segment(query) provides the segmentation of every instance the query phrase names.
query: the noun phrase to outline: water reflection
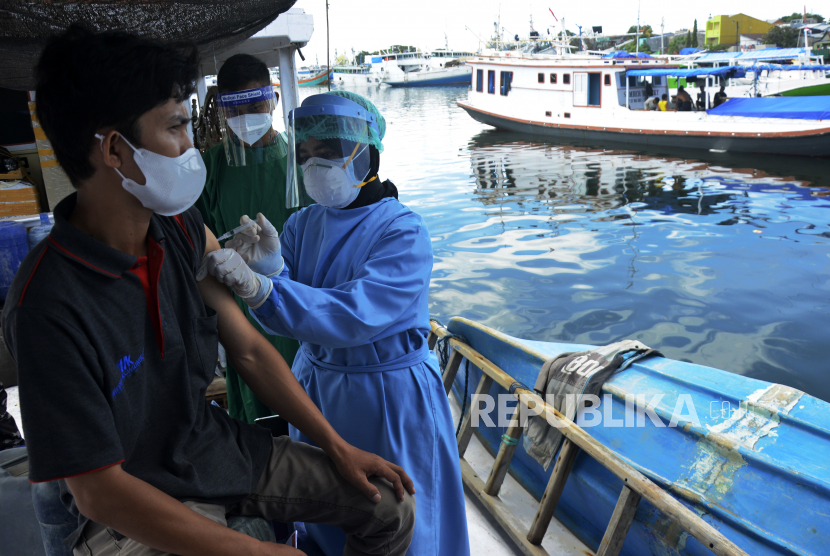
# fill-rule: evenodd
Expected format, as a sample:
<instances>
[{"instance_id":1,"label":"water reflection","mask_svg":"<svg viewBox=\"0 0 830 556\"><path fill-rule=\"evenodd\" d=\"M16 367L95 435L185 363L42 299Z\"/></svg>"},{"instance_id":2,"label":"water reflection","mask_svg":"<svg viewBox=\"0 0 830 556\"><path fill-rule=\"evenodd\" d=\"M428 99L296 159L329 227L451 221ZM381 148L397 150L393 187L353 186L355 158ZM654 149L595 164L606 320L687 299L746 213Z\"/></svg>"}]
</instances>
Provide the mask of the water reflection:
<instances>
[{"instance_id":1,"label":"water reflection","mask_svg":"<svg viewBox=\"0 0 830 556\"><path fill-rule=\"evenodd\" d=\"M484 210L478 217L443 235L437 243L436 276L433 280L433 306L450 314L465 314L512 334L533 339L600 344L633 337L662 350L668 357L700 363L771 381L784 382L830 400L830 389L819 381L811 361L826 350L818 334L801 329L820 330L828 309L828 282L823 271L830 252L827 189L816 184L823 176L804 181L765 170L616 150L528 142L526 138L494 141L494 133L483 133L468 143L472 202Z\"/></svg>"}]
</instances>

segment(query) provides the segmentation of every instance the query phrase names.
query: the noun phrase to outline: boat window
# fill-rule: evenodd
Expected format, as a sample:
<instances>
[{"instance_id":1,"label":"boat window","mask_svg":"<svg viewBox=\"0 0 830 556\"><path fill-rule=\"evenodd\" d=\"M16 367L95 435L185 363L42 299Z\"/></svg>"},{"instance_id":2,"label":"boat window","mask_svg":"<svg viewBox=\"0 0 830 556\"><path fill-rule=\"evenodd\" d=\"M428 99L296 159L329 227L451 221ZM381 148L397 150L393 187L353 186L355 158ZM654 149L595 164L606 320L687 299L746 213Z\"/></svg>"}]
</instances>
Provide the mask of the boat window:
<instances>
[{"instance_id":1,"label":"boat window","mask_svg":"<svg viewBox=\"0 0 830 556\"><path fill-rule=\"evenodd\" d=\"M563 75L563 84L570 84L570 74L566 73L564 74Z\"/></svg>"},{"instance_id":2,"label":"boat window","mask_svg":"<svg viewBox=\"0 0 830 556\"><path fill-rule=\"evenodd\" d=\"M656 85L661 85L662 83L662 77L658 76L654 76L656 77L653 77L653 84Z\"/></svg>"},{"instance_id":3,"label":"boat window","mask_svg":"<svg viewBox=\"0 0 830 556\"><path fill-rule=\"evenodd\" d=\"M542 73L538 73L537 79L538 81L538 83L544 83L544 74Z\"/></svg>"},{"instance_id":4,"label":"boat window","mask_svg":"<svg viewBox=\"0 0 830 556\"><path fill-rule=\"evenodd\" d=\"M604 79L604 84L607 85L611 85L611 78L610 74L605 74Z\"/></svg>"},{"instance_id":5,"label":"boat window","mask_svg":"<svg viewBox=\"0 0 830 556\"><path fill-rule=\"evenodd\" d=\"M488 70L488 93L491 94L495 94L495 71L493 70Z\"/></svg>"},{"instance_id":6,"label":"boat window","mask_svg":"<svg viewBox=\"0 0 830 556\"><path fill-rule=\"evenodd\" d=\"M479 92L483 92L483 70L479 69L476 74L476 91Z\"/></svg>"},{"instance_id":7,"label":"boat window","mask_svg":"<svg viewBox=\"0 0 830 556\"><path fill-rule=\"evenodd\" d=\"M556 84L557 82L557 78L558 74L554 73L551 73L549 77L550 83L552 84Z\"/></svg>"},{"instance_id":8,"label":"boat window","mask_svg":"<svg viewBox=\"0 0 830 556\"><path fill-rule=\"evenodd\" d=\"M502 71L500 74L500 94L506 97L511 89L511 87L513 72L506 72Z\"/></svg>"}]
</instances>

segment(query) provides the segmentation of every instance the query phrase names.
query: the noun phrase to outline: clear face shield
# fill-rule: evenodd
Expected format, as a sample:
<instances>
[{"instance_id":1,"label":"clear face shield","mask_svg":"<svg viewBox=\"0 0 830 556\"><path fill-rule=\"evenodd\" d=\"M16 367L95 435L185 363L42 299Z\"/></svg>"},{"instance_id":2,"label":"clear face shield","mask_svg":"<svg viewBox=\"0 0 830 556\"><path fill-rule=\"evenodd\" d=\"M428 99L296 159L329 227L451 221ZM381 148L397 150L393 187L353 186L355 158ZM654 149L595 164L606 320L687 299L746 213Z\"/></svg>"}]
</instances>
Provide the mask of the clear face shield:
<instances>
[{"instance_id":1,"label":"clear face shield","mask_svg":"<svg viewBox=\"0 0 830 556\"><path fill-rule=\"evenodd\" d=\"M334 99L337 104L313 104L295 109L289 115L288 137L289 155L286 207L298 207L302 196L307 195L320 204L333 208L343 208L351 203L357 196L371 170L370 148L371 131L378 132L375 117L357 104L338 97L329 96L326 100Z\"/></svg>"},{"instance_id":2,"label":"clear face shield","mask_svg":"<svg viewBox=\"0 0 830 556\"><path fill-rule=\"evenodd\" d=\"M224 147L229 167L246 166L263 163L267 157L266 153L258 152L259 148L271 145L277 140L277 134L273 129L272 120L278 98L272 85L264 87L217 94L217 100Z\"/></svg>"}]
</instances>

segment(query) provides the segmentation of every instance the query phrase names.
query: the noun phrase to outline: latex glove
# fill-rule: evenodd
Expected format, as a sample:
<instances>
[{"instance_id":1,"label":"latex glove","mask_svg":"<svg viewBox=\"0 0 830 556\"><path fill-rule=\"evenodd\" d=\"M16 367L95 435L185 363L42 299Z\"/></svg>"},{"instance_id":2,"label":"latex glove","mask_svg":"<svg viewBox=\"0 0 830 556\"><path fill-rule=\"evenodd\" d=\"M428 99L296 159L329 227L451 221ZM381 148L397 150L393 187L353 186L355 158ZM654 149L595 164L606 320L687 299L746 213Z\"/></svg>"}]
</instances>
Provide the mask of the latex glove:
<instances>
[{"instance_id":1,"label":"latex glove","mask_svg":"<svg viewBox=\"0 0 830 556\"><path fill-rule=\"evenodd\" d=\"M281 246L278 233L275 227L266 219L262 213L258 213L255 225L235 235L233 239L226 242L225 247L233 249L239 253L244 261L257 273L267 276L272 276L278 274L282 271L284 264L281 254ZM247 224L251 220L246 214L240 218L240 225Z\"/></svg>"},{"instance_id":2,"label":"latex glove","mask_svg":"<svg viewBox=\"0 0 830 556\"><path fill-rule=\"evenodd\" d=\"M215 277L218 281L227 286L237 295L244 300L251 306L255 308L261 305L271 290L272 286L271 282L268 278L258 275L246 264L239 253L232 249L225 248L210 252L204 257L196 276L197 280L201 280L209 274Z\"/></svg>"}]
</instances>

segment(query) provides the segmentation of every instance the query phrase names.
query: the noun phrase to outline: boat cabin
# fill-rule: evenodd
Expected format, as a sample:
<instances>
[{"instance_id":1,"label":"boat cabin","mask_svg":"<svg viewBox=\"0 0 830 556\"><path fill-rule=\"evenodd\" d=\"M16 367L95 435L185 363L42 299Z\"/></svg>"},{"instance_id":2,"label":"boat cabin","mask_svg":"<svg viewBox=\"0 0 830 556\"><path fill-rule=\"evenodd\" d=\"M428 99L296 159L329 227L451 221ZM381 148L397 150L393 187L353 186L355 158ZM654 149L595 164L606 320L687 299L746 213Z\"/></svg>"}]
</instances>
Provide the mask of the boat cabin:
<instances>
[{"instance_id":1,"label":"boat cabin","mask_svg":"<svg viewBox=\"0 0 830 556\"><path fill-rule=\"evenodd\" d=\"M661 76L649 76L639 77L627 76L627 70L643 68L666 68L671 67L656 60L629 60L623 61L585 57L563 57L520 59L500 57L477 57L466 62L473 67L473 80L471 93L480 93L484 104L504 102L505 98L518 93L524 98L522 105L544 105L547 118L570 108L609 108L613 106L626 106L632 110L642 110L648 97L659 97L669 93L668 80ZM487 95L493 95L488 103Z\"/></svg>"}]
</instances>

